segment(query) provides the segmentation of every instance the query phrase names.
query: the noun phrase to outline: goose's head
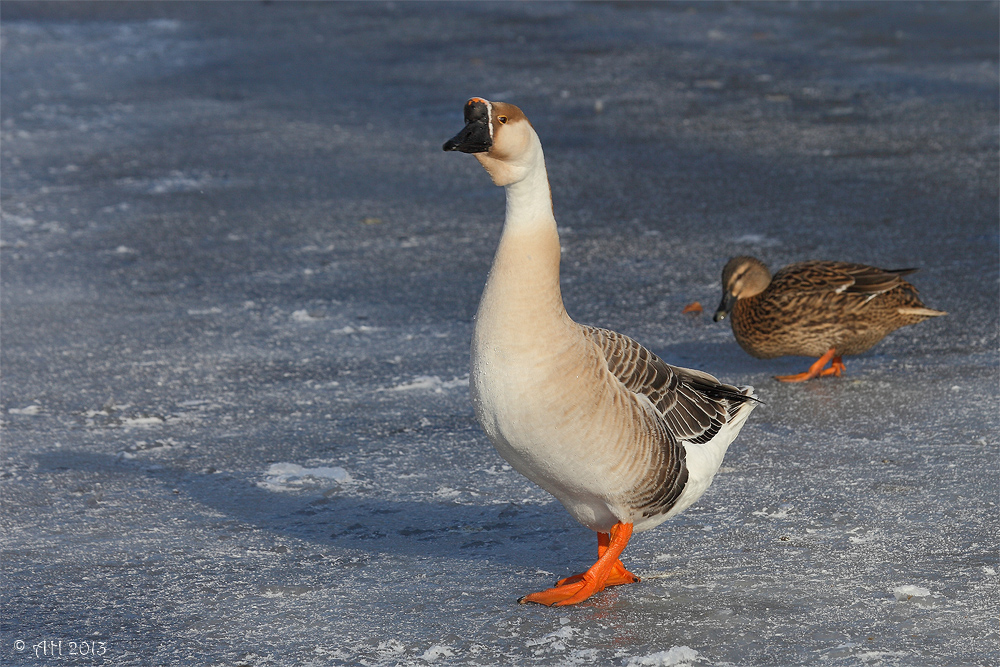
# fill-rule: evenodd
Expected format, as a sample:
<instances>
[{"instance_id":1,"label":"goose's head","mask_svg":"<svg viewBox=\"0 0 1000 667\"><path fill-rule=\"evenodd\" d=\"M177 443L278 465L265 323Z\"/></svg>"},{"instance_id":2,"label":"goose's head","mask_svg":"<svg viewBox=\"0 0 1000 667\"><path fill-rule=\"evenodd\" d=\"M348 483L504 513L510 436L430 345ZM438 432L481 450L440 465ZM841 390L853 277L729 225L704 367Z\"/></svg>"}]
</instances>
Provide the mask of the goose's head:
<instances>
[{"instance_id":1,"label":"goose's head","mask_svg":"<svg viewBox=\"0 0 1000 667\"><path fill-rule=\"evenodd\" d=\"M729 260L723 269L722 278L723 295L722 300L713 319L717 322L723 320L728 316L739 299L755 296L765 290L771 281L771 275L766 265L756 258L747 256L738 256Z\"/></svg>"},{"instance_id":2,"label":"goose's head","mask_svg":"<svg viewBox=\"0 0 1000 667\"><path fill-rule=\"evenodd\" d=\"M464 106L464 116L466 127L442 146L444 151L458 151L473 154L488 172L496 185L504 186L520 181L542 161L541 145L529 121L517 106L501 102L491 102L482 98L471 98Z\"/></svg>"}]
</instances>

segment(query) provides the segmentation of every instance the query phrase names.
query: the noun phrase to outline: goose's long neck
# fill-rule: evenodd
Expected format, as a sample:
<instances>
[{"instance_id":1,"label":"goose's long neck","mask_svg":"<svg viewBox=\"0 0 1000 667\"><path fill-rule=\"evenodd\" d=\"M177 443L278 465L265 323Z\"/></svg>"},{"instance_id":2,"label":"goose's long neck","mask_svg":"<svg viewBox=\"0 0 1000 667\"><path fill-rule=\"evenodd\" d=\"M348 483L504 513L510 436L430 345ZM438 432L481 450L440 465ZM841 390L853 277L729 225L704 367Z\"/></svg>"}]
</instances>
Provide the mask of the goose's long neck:
<instances>
[{"instance_id":1,"label":"goose's long neck","mask_svg":"<svg viewBox=\"0 0 1000 667\"><path fill-rule=\"evenodd\" d=\"M506 215L503 231L483 295L477 320L493 317L502 319L508 327L521 324L536 331L546 323L553 324L568 319L562 300L559 282L560 245L552 207L551 194L543 159L539 148L537 158L523 179L506 186Z\"/></svg>"}]
</instances>

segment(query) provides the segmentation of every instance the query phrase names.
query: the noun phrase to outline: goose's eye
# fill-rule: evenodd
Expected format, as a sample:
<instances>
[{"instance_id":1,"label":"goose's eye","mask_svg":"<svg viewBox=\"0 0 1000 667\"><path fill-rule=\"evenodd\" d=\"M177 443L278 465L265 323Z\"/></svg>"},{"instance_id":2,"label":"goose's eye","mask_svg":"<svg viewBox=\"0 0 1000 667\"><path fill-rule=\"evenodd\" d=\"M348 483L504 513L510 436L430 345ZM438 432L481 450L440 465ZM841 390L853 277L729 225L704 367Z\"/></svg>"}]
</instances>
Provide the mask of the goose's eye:
<instances>
[{"instance_id":1,"label":"goose's eye","mask_svg":"<svg viewBox=\"0 0 1000 667\"><path fill-rule=\"evenodd\" d=\"M505 116L500 115L497 119L500 124L506 124L507 120L509 119Z\"/></svg>"}]
</instances>

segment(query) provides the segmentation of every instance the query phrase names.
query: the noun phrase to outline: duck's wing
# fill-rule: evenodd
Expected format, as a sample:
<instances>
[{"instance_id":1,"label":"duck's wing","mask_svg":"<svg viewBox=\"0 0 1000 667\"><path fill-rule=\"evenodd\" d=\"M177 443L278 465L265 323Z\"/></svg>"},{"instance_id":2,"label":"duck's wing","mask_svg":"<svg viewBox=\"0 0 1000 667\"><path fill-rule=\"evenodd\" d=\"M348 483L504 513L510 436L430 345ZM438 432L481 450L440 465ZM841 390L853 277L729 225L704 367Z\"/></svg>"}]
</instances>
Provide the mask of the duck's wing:
<instances>
[{"instance_id":1,"label":"duck's wing","mask_svg":"<svg viewBox=\"0 0 1000 667\"><path fill-rule=\"evenodd\" d=\"M906 283L900 277L915 272L915 268L889 270L860 264L826 261L812 261L789 265L775 274L769 287L770 294L795 295L825 293L837 293L856 294L871 298Z\"/></svg>"},{"instance_id":2,"label":"duck's wing","mask_svg":"<svg viewBox=\"0 0 1000 667\"><path fill-rule=\"evenodd\" d=\"M755 400L749 389L728 385L703 372L669 365L647 349L627 336L600 328L583 326L584 333L603 353L610 371L629 391L646 397L661 415L669 431L677 440L698 443L708 443L736 414L744 403Z\"/></svg>"}]
</instances>

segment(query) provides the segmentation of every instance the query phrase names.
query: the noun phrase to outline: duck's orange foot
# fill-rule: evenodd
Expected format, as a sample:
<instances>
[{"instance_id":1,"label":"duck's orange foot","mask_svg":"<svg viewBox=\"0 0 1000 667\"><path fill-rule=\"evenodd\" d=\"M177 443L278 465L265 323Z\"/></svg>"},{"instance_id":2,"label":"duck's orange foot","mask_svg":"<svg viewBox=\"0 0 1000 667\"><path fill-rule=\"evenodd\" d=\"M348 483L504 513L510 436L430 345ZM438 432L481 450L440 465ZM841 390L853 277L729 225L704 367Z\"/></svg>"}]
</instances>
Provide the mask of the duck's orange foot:
<instances>
[{"instance_id":1,"label":"duck's orange foot","mask_svg":"<svg viewBox=\"0 0 1000 667\"><path fill-rule=\"evenodd\" d=\"M835 356L835 349L832 348L810 366L809 370L805 372L793 375L775 376L775 379L785 382L801 382L823 376L833 375L839 377L846 368L840 355ZM831 361L831 367L824 369L824 366Z\"/></svg>"},{"instance_id":2,"label":"duck's orange foot","mask_svg":"<svg viewBox=\"0 0 1000 667\"><path fill-rule=\"evenodd\" d=\"M630 539L633 528L632 524L616 523L611 529L610 533L598 533L599 557L597 561L587 572L569 577L559 581L555 587L527 595L519 599L519 603L535 602L549 606L562 606L580 603L610 585L619 585L638 582L640 578L630 572L621 564L619 557Z\"/></svg>"},{"instance_id":3,"label":"duck's orange foot","mask_svg":"<svg viewBox=\"0 0 1000 667\"><path fill-rule=\"evenodd\" d=\"M784 382L802 382L819 377L807 371L802 373L792 375L774 376L774 379Z\"/></svg>"},{"instance_id":4,"label":"duck's orange foot","mask_svg":"<svg viewBox=\"0 0 1000 667\"><path fill-rule=\"evenodd\" d=\"M831 368L827 368L820 372L820 376L825 376L832 375L838 378L846 368L846 367L842 360L841 356L837 356L832 359Z\"/></svg>"}]
</instances>

